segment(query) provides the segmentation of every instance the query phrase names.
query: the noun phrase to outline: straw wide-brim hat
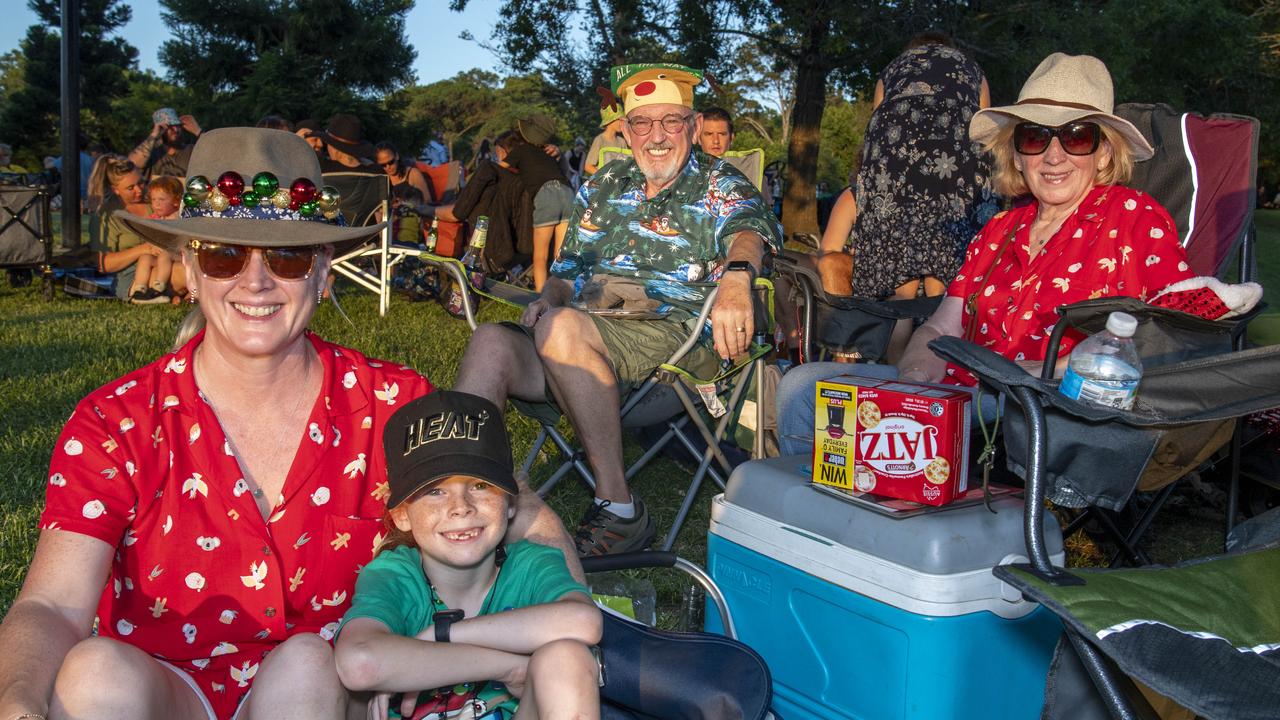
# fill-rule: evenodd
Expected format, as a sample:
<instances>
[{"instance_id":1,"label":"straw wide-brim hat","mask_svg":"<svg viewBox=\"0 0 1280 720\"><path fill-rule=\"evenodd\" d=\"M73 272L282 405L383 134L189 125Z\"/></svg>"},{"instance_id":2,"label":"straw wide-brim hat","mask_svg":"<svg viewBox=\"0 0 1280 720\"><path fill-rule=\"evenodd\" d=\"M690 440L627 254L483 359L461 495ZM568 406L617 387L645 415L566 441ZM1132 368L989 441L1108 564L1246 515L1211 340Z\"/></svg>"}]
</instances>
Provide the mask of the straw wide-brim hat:
<instances>
[{"instance_id":1,"label":"straw wide-brim hat","mask_svg":"<svg viewBox=\"0 0 1280 720\"><path fill-rule=\"evenodd\" d=\"M1086 119L1107 125L1121 135L1130 144L1135 160L1142 161L1151 158L1155 151L1135 126L1114 114L1114 92L1112 78L1105 64L1093 56L1053 53L1043 60L1024 84L1015 104L984 109L974 114L970 122L970 138L976 143L985 143L1010 124L1024 121L1049 126L1058 126L1078 120Z\"/></svg>"},{"instance_id":2,"label":"straw wide-brim hat","mask_svg":"<svg viewBox=\"0 0 1280 720\"><path fill-rule=\"evenodd\" d=\"M192 207L185 202L180 218L167 220L142 218L120 209L114 216L147 241L176 253L190 239L194 239L262 247L280 247L337 244L337 253L377 233L386 223L356 227L348 227L340 214L330 220L318 211L306 216L296 209L278 207L269 201L263 201L251 208L241 204L218 210L207 200ZM296 179L308 179L318 191L324 186L316 154L302 137L285 131L261 128L231 127L203 132L193 147L188 169L188 189L195 178L202 177L212 186L224 172L233 171L241 177L247 189L252 189L252 179L260 173L269 172L277 179L279 187L287 191Z\"/></svg>"}]
</instances>

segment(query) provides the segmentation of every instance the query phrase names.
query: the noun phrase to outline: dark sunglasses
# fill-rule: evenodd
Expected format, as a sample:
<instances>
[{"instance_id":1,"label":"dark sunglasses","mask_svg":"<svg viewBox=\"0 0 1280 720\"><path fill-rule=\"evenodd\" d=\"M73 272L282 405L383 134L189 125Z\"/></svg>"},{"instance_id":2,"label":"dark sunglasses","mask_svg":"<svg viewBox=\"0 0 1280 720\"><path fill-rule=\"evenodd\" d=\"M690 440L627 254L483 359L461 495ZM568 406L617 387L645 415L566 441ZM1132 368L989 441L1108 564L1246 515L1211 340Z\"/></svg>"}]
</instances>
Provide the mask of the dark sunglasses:
<instances>
[{"instance_id":1,"label":"dark sunglasses","mask_svg":"<svg viewBox=\"0 0 1280 720\"><path fill-rule=\"evenodd\" d=\"M201 273L212 279L225 280L236 278L244 271L254 250L261 250L268 271L279 280L300 280L309 277L314 267L316 256L320 250L320 246L278 247L256 248L240 245L194 240L191 244Z\"/></svg>"},{"instance_id":2,"label":"dark sunglasses","mask_svg":"<svg viewBox=\"0 0 1280 720\"><path fill-rule=\"evenodd\" d=\"M1090 155L1098 149L1102 136L1101 128L1096 122L1070 122L1056 128L1027 122L1018 123L1014 128L1013 139L1014 150L1023 155L1038 155L1046 152L1054 137L1058 138L1064 152L1070 155L1081 156Z\"/></svg>"}]
</instances>

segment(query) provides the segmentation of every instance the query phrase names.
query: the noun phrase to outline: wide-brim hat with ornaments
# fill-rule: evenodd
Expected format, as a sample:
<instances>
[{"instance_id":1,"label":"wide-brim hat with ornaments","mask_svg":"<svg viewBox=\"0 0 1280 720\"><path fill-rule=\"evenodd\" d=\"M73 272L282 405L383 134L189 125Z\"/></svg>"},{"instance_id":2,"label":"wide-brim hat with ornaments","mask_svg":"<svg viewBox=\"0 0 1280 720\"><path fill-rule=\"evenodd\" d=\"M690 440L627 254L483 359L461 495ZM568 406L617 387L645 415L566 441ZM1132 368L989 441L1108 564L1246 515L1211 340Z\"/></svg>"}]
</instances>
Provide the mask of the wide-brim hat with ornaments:
<instances>
[{"instance_id":1,"label":"wide-brim hat with ornaments","mask_svg":"<svg viewBox=\"0 0 1280 720\"><path fill-rule=\"evenodd\" d=\"M148 219L117 210L115 216L144 239L175 253L190 239L263 247L307 246L336 244L335 254L377 233L386 223L350 228L339 210L340 195L334 188L324 186L317 156L304 139L292 133L273 129L233 127L204 132L193 146L180 216L172 220Z\"/></svg>"},{"instance_id":2,"label":"wide-brim hat with ornaments","mask_svg":"<svg viewBox=\"0 0 1280 720\"><path fill-rule=\"evenodd\" d=\"M638 107L655 104L673 104L693 108L693 89L703 81L704 75L702 71L681 65L645 63L614 66L610 71L610 81L613 94L622 101L624 114L628 114Z\"/></svg>"},{"instance_id":3,"label":"wide-brim hat with ornaments","mask_svg":"<svg viewBox=\"0 0 1280 720\"><path fill-rule=\"evenodd\" d=\"M1097 58L1086 55L1073 56L1054 52L1043 60L1024 84L1015 104L984 109L974 114L970 122L970 137L974 142L985 143L1010 124L1025 121L1053 127L1085 119L1109 126L1127 141L1137 162L1150 159L1155 151L1135 126L1114 114L1114 92L1112 78L1105 64Z\"/></svg>"}]
</instances>

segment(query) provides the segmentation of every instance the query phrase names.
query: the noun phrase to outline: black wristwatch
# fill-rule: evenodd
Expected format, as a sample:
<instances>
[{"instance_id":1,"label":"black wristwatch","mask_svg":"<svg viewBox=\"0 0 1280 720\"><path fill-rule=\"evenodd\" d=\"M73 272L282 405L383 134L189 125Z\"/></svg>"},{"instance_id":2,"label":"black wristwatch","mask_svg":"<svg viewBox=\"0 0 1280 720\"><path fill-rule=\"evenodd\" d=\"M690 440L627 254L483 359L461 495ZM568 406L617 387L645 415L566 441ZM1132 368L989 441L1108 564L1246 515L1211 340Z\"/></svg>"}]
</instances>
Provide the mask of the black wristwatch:
<instances>
[{"instance_id":1,"label":"black wristwatch","mask_svg":"<svg viewBox=\"0 0 1280 720\"><path fill-rule=\"evenodd\" d=\"M725 267L725 272L745 271L749 273L750 277L750 282L753 283L757 277L757 272L750 262L743 260L736 260L728 263Z\"/></svg>"},{"instance_id":2,"label":"black wristwatch","mask_svg":"<svg viewBox=\"0 0 1280 720\"><path fill-rule=\"evenodd\" d=\"M432 620L434 626L435 642L450 642L450 628L453 623L461 620L465 617L465 613L461 608L434 613Z\"/></svg>"}]
</instances>

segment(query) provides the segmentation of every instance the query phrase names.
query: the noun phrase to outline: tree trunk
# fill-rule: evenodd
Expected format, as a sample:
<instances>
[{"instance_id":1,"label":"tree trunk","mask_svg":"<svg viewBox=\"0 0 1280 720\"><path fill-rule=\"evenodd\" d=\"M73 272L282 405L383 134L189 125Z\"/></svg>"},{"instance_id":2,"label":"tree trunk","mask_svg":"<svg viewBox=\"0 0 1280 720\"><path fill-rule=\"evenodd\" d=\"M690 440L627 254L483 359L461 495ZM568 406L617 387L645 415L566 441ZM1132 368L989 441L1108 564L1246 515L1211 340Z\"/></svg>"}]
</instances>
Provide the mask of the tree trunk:
<instances>
[{"instance_id":1,"label":"tree trunk","mask_svg":"<svg viewBox=\"0 0 1280 720\"><path fill-rule=\"evenodd\" d=\"M820 27L812 27L796 70L796 87L791 131L788 146L788 181L783 201L782 216L785 234L788 239L799 233L812 234L815 238L820 237L817 218L816 185L817 164L821 138L821 122L825 106L827 79L829 72L818 51L827 33L826 21L819 21Z\"/></svg>"}]
</instances>

